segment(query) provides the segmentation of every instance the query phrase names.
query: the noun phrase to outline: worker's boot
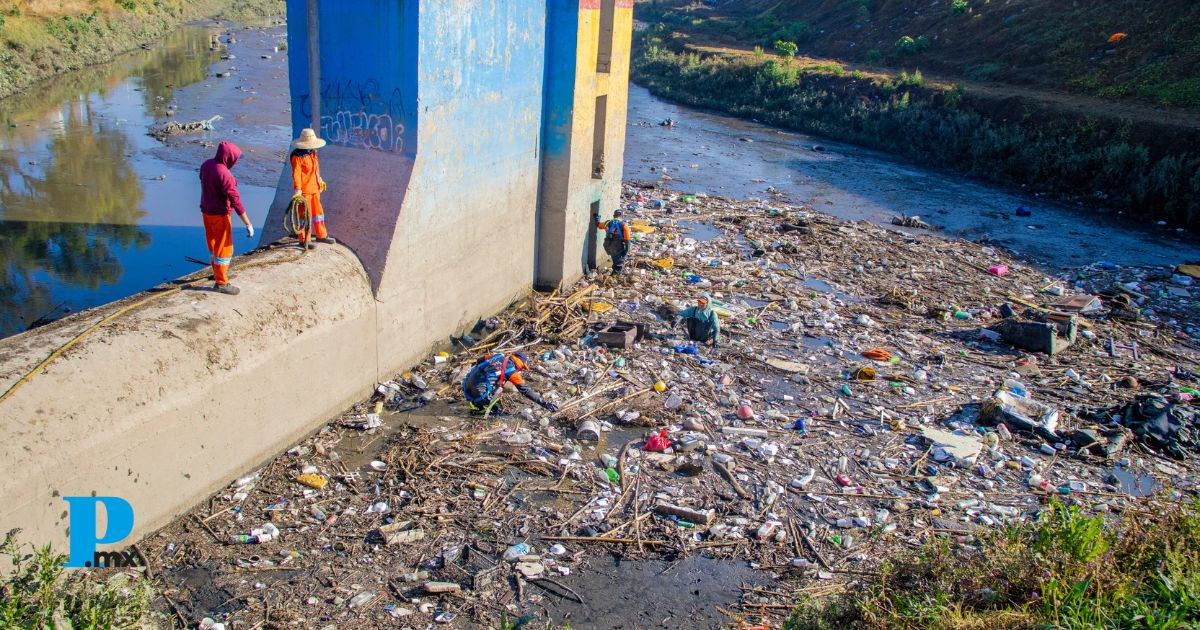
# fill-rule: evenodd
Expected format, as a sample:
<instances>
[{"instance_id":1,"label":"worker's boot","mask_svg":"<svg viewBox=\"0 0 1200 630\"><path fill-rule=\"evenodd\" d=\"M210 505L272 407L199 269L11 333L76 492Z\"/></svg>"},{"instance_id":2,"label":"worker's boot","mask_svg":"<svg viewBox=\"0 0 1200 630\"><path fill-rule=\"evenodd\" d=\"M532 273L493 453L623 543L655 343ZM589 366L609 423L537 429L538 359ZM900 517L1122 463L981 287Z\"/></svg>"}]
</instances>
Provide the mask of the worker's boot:
<instances>
[{"instance_id":1,"label":"worker's boot","mask_svg":"<svg viewBox=\"0 0 1200 630\"><path fill-rule=\"evenodd\" d=\"M298 246L301 250L305 250L314 249L315 247L311 242L299 241Z\"/></svg>"},{"instance_id":2,"label":"worker's boot","mask_svg":"<svg viewBox=\"0 0 1200 630\"><path fill-rule=\"evenodd\" d=\"M214 284L213 290L217 292L229 295L236 295L240 293L240 289L233 285L227 283L225 284Z\"/></svg>"},{"instance_id":3,"label":"worker's boot","mask_svg":"<svg viewBox=\"0 0 1200 630\"><path fill-rule=\"evenodd\" d=\"M323 243L332 245L338 243L335 238L326 236L326 237L315 239Z\"/></svg>"}]
</instances>

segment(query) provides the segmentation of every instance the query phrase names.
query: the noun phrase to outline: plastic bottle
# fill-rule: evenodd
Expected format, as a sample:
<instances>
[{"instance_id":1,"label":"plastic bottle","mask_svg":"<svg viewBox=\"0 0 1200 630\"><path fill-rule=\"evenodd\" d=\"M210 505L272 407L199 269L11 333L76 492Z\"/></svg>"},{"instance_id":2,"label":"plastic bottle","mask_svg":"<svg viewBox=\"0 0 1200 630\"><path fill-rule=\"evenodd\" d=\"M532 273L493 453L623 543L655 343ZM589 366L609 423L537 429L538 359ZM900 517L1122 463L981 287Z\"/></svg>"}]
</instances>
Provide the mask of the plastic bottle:
<instances>
[{"instance_id":1,"label":"plastic bottle","mask_svg":"<svg viewBox=\"0 0 1200 630\"><path fill-rule=\"evenodd\" d=\"M1027 389L1017 380L1010 378L1004 381L1001 387L1004 390L1009 392L1015 396L1023 398L1027 398L1029 397Z\"/></svg>"},{"instance_id":2,"label":"plastic bottle","mask_svg":"<svg viewBox=\"0 0 1200 630\"><path fill-rule=\"evenodd\" d=\"M523 432L517 432L506 438L504 440L507 444L522 445L531 443L532 439L531 433L522 431Z\"/></svg>"},{"instance_id":3,"label":"plastic bottle","mask_svg":"<svg viewBox=\"0 0 1200 630\"><path fill-rule=\"evenodd\" d=\"M777 530L782 524L780 521L767 521L758 528L756 534L757 538L761 540L766 539L774 535Z\"/></svg>"},{"instance_id":4,"label":"plastic bottle","mask_svg":"<svg viewBox=\"0 0 1200 630\"><path fill-rule=\"evenodd\" d=\"M605 473L609 482L616 484L620 482L620 477L619 473L614 468L610 467L605 469Z\"/></svg>"},{"instance_id":5,"label":"plastic bottle","mask_svg":"<svg viewBox=\"0 0 1200 630\"><path fill-rule=\"evenodd\" d=\"M503 555L503 559L509 562L514 562L522 556L529 554L530 548L526 543L518 543L507 548Z\"/></svg>"},{"instance_id":6,"label":"plastic bottle","mask_svg":"<svg viewBox=\"0 0 1200 630\"><path fill-rule=\"evenodd\" d=\"M377 593L366 591L353 597L349 602L349 608L355 608L363 605L375 598L376 594Z\"/></svg>"},{"instance_id":7,"label":"plastic bottle","mask_svg":"<svg viewBox=\"0 0 1200 630\"><path fill-rule=\"evenodd\" d=\"M794 488L799 489L806 488L812 481L815 477L815 469L812 468L804 475L791 481L789 485Z\"/></svg>"}]
</instances>

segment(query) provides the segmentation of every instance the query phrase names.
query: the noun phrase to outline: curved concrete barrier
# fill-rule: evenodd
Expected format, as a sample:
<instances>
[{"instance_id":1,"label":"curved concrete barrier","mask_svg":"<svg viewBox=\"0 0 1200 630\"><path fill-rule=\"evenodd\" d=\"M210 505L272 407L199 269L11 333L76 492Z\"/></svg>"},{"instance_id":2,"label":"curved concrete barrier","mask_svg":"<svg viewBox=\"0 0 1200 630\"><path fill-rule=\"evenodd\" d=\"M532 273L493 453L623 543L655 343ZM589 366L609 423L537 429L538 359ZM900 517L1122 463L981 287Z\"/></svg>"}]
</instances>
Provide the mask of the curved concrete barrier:
<instances>
[{"instance_id":1,"label":"curved concrete barrier","mask_svg":"<svg viewBox=\"0 0 1200 630\"><path fill-rule=\"evenodd\" d=\"M67 505L62 496L113 495L129 500L135 512L135 529L125 546L157 528L255 464L265 460L369 393L378 371L375 304L367 277L353 253L341 247L321 247L299 261L237 271L238 259L233 270L241 295L225 296L206 290L186 290L154 301L101 328L64 354L0 405L0 528L24 527L24 539L66 550ZM0 341L0 391L4 390L54 349L125 303L146 297L142 295L80 313L52 325ZM291 253L273 252L254 255L287 258Z\"/></svg>"}]
</instances>

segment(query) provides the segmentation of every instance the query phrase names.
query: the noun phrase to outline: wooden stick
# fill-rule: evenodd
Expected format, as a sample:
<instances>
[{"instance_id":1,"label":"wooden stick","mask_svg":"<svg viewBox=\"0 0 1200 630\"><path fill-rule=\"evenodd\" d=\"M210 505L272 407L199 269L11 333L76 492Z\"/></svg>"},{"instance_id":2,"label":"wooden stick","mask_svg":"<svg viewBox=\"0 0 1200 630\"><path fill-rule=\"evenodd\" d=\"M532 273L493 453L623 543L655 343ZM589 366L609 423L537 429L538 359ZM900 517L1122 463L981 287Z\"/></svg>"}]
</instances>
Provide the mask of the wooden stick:
<instances>
[{"instance_id":1,"label":"wooden stick","mask_svg":"<svg viewBox=\"0 0 1200 630\"><path fill-rule=\"evenodd\" d=\"M194 520L204 528L213 538L217 543L223 542L221 538L210 528L208 524L197 515L193 514Z\"/></svg>"},{"instance_id":2,"label":"wooden stick","mask_svg":"<svg viewBox=\"0 0 1200 630\"><path fill-rule=\"evenodd\" d=\"M622 383L616 382L582 397L569 401L560 407L559 413L571 408L595 396L612 390L622 386Z\"/></svg>"},{"instance_id":3,"label":"wooden stick","mask_svg":"<svg viewBox=\"0 0 1200 630\"><path fill-rule=\"evenodd\" d=\"M594 543L636 544L639 542L635 539L623 538L595 537L561 536L541 536L542 540L569 542ZM658 546L669 545L668 541L656 540L642 540L641 544Z\"/></svg>"},{"instance_id":4,"label":"wooden stick","mask_svg":"<svg viewBox=\"0 0 1200 630\"><path fill-rule=\"evenodd\" d=\"M714 460L712 464L715 470L729 483L740 498L745 499L749 499L750 495L741 485L737 480L732 471L724 464Z\"/></svg>"},{"instance_id":5,"label":"wooden stick","mask_svg":"<svg viewBox=\"0 0 1200 630\"><path fill-rule=\"evenodd\" d=\"M605 409L621 403L635 397L646 393L653 390L651 389L653 388L647 387L622 398L612 401L578 417L577 420L581 420Z\"/></svg>"}]
</instances>

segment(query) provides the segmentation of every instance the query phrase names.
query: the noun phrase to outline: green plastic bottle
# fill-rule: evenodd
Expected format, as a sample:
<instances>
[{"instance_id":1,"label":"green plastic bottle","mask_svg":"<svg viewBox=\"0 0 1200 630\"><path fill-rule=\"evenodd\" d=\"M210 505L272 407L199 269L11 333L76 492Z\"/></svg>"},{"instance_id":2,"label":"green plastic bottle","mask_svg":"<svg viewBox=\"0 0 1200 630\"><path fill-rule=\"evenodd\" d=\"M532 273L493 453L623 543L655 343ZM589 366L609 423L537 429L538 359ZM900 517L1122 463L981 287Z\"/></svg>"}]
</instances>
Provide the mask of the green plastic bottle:
<instances>
[{"instance_id":1,"label":"green plastic bottle","mask_svg":"<svg viewBox=\"0 0 1200 630\"><path fill-rule=\"evenodd\" d=\"M620 478L619 474L614 468L610 467L606 469L606 474L608 478L611 483L619 483Z\"/></svg>"}]
</instances>

